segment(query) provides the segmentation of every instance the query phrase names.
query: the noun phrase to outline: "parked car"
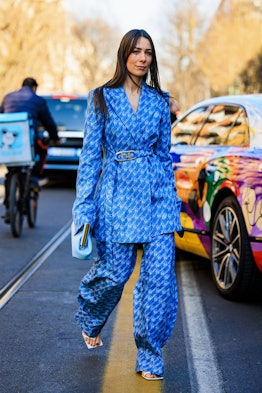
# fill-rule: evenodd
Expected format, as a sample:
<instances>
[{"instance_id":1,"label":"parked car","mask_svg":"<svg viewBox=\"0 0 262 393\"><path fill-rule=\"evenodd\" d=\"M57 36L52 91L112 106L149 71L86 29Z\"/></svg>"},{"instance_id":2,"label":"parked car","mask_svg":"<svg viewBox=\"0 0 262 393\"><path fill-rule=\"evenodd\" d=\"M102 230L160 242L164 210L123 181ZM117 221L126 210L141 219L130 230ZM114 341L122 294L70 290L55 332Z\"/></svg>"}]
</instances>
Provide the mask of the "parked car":
<instances>
[{"instance_id":1,"label":"parked car","mask_svg":"<svg viewBox=\"0 0 262 393\"><path fill-rule=\"evenodd\" d=\"M176 244L178 248L201 256L210 259L213 279L218 290L224 297L236 299L242 298L251 293L256 281L261 278L262 264L262 94L257 95L229 96L212 98L201 102L191 108L178 120L172 126L172 146L171 150L178 194L182 201L181 221L184 229L184 238L176 237Z\"/></svg>"},{"instance_id":2,"label":"parked car","mask_svg":"<svg viewBox=\"0 0 262 393\"><path fill-rule=\"evenodd\" d=\"M45 167L45 173L52 176L61 171L71 171L76 172L78 167L79 159L80 154L83 142L83 132L85 117L85 113L87 105L87 96L83 95L71 95L59 94L55 95L43 96L46 100L51 113L58 127L58 132L60 139L59 143L57 145L49 144L47 160Z\"/></svg>"}]
</instances>

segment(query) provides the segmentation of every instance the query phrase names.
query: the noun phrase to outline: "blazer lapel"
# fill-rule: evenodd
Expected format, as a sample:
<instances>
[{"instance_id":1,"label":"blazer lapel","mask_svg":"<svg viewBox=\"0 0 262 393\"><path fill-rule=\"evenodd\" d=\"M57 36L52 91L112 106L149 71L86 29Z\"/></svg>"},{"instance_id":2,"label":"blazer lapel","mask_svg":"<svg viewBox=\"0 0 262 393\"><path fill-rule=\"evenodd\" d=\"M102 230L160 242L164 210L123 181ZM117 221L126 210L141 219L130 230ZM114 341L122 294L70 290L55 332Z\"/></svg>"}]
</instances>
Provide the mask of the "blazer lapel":
<instances>
[{"instance_id":1,"label":"blazer lapel","mask_svg":"<svg viewBox=\"0 0 262 393\"><path fill-rule=\"evenodd\" d=\"M123 87L118 87L120 88L108 89L106 90L107 104L110 107L108 112L113 111L115 114L120 120L125 128L130 129L130 125L131 127L133 122L132 115L133 117L133 112L130 104L127 98Z\"/></svg>"},{"instance_id":2,"label":"blazer lapel","mask_svg":"<svg viewBox=\"0 0 262 393\"><path fill-rule=\"evenodd\" d=\"M150 135L155 132L154 128L154 113L157 107L156 94L157 94L155 90L150 88L144 83L143 83L138 109L136 114L137 118L137 127L136 133L134 129L134 134L137 141L143 144L150 139Z\"/></svg>"},{"instance_id":3,"label":"blazer lapel","mask_svg":"<svg viewBox=\"0 0 262 393\"><path fill-rule=\"evenodd\" d=\"M136 114L134 113L132 108L126 95L123 87L116 88L112 89L106 89L105 95L109 111L113 111L120 120L122 124L131 134L135 142L141 141L150 131L150 119L152 119L156 104L155 97L156 92L150 88L143 82L138 106Z\"/></svg>"}]
</instances>

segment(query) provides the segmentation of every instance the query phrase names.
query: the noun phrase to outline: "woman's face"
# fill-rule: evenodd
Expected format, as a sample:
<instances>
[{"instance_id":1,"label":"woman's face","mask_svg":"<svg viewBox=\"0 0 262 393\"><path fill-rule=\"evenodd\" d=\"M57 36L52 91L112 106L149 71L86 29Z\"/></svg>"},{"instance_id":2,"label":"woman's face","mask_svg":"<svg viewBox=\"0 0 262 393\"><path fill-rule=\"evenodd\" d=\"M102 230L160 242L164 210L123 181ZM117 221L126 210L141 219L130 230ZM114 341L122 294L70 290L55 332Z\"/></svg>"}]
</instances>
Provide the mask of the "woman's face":
<instances>
[{"instance_id":1,"label":"woman's face","mask_svg":"<svg viewBox=\"0 0 262 393\"><path fill-rule=\"evenodd\" d=\"M140 37L137 42L135 47L128 57L126 64L128 70L131 75L135 78L141 79L147 73L150 67L152 60L152 48L150 42L147 38L143 37Z\"/></svg>"}]
</instances>

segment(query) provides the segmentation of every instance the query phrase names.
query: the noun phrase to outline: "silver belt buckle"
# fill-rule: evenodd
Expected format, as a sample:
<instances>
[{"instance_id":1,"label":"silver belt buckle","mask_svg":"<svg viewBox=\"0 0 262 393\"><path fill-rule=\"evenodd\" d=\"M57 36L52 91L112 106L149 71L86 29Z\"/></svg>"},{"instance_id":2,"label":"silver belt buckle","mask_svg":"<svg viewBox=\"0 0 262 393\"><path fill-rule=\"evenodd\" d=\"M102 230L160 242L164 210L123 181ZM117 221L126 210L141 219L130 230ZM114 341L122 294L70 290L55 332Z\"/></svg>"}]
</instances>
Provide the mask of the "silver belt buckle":
<instances>
[{"instance_id":1,"label":"silver belt buckle","mask_svg":"<svg viewBox=\"0 0 262 393\"><path fill-rule=\"evenodd\" d=\"M120 151L115 153L115 159L117 162L121 162L135 160L136 158L134 155L132 158L132 154L135 154L135 150L129 150L127 151Z\"/></svg>"}]
</instances>

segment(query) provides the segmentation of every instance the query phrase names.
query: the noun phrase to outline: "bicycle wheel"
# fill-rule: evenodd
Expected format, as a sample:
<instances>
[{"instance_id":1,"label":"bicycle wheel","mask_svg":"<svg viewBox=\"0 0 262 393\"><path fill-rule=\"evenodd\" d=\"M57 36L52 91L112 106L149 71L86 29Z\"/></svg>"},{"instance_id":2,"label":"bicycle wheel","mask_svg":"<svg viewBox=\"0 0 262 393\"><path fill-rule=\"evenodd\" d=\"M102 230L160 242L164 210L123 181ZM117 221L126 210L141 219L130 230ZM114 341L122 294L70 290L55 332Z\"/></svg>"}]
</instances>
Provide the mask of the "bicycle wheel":
<instances>
[{"instance_id":1,"label":"bicycle wheel","mask_svg":"<svg viewBox=\"0 0 262 393\"><path fill-rule=\"evenodd\" d=\"M21 181L19 175L19 173L14 173L11 178L10 185L9 205L10 219L11 231L14 237L20 237L22 230L23 221L22 200L23 191Z\"/></svg>"},{"instance_id":2,"label":"bicycle wheel","mask_svg":"<svg viewBox=\"0 0 262 393\"><path fill-rule=\"evenodd\" d=\"M27 218L28 224L30 228L34 228L35 227L37 214L38 198L39 195L38 190L37 190L30 188L29 193L27 204Z\"/></svg>"}]
</instances>

